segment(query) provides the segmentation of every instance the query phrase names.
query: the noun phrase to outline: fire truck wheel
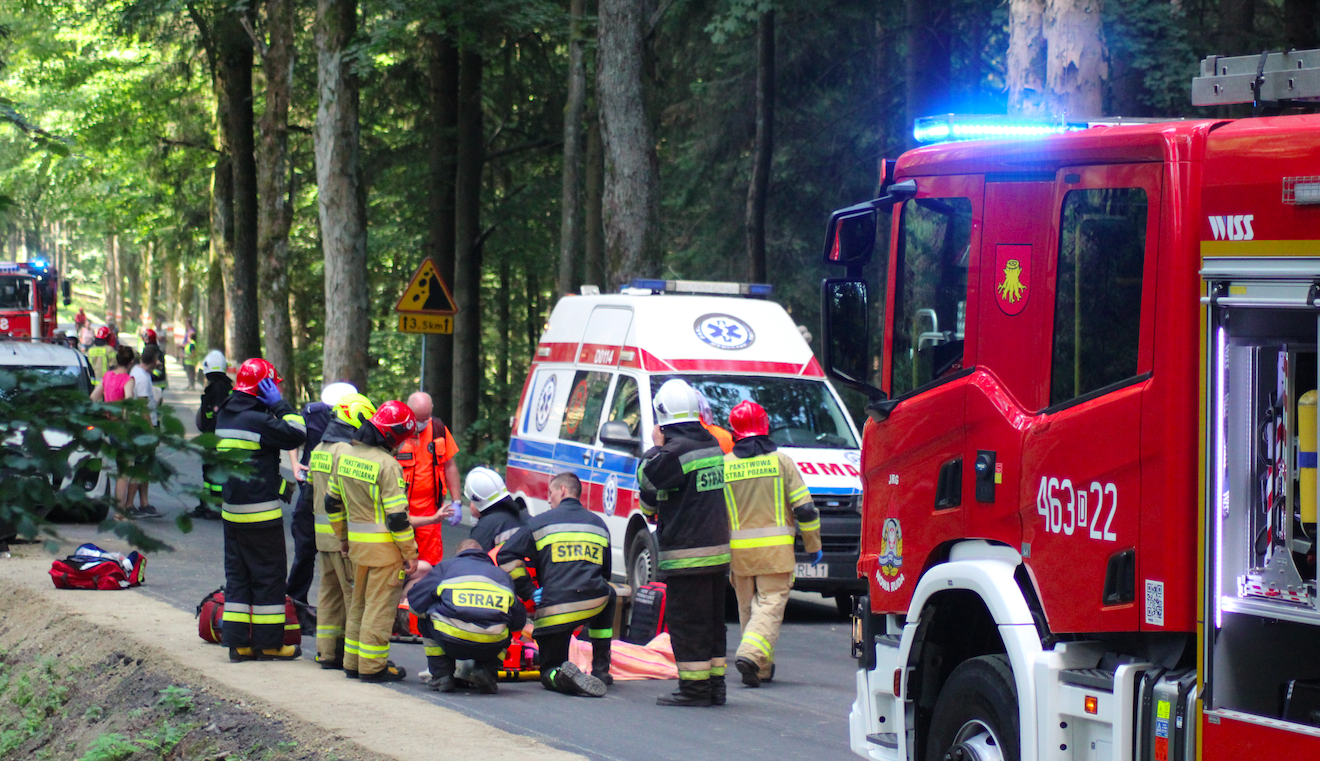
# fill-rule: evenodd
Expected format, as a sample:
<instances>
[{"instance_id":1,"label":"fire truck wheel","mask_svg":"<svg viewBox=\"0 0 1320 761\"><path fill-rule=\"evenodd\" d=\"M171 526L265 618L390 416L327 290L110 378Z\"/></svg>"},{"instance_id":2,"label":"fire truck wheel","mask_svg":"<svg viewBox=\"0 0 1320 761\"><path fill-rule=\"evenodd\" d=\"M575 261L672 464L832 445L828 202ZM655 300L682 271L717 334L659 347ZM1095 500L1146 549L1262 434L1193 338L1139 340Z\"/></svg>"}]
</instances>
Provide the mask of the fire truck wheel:
<instances>
[{"instance_id":1,"label":"fire truck wheel","mask_svg":"<svg viewBox=\"0 0 1320 761\"><path fill-rule=\"evenodd\" d=\"M641 586L657 579L658 575L658 545L651 531L644 528L634 535L629 545L627 567L628 583L631 588L635 590Z\"/></svg>"},{"instance_id":2,"label":"fire truck wheel","mask_svg":"<svg viewBox=\"0 0 1320 761\"><path fill-rule=\"evenodd\" d=\"M1019 722L1017 693L1011 668L1006 655L991 655L969 659L955 668L941 691L933 712L927 747L926 761L1019 761Z\"/></svg>"}]
</instances>

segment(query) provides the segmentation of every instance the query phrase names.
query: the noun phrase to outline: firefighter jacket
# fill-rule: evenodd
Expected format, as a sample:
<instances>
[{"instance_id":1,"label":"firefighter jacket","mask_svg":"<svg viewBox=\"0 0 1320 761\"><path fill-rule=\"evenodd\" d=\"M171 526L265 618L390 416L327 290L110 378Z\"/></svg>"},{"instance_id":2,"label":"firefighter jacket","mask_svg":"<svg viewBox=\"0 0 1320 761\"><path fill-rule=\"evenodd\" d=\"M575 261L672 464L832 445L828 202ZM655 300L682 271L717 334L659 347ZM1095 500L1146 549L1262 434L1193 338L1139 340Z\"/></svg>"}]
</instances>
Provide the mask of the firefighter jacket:
<instances>
[{"instance_id":1,"label":"firefighter jacket","mask_svg":"<svg viewBox=\"0 0 1320 761\"><path fill-rule=\"evenodd\" d=\"M100 378L104 376L109 366L113 364L115 353L107 344L105 340L97 338L87 352L87 356L95 378Z\"/></svg>"},{"instance_id":2,"label":"firefighter jacket","mask_svg":"<svg viewBox=\"0 0 1320 761\"><path fill-rule=\"evenodd\" d=\"M342 502L336 501L334 513L328 513L326 499L336 460L341 453L350 448L349 443L354 430L348 423L335 419L327 426L315 448L310 453L308 474L313 490L312 501L317 551L338 552L347 537L346 517Z\"/></svg>"},{"instance_id":3,"label":"firefighter jacket","mask_svg":"<svg viewBox=\"0 0 1320 761\"><path fill-rule=\"evenodd\" d=\"M390 566L416 559L418 555L413 529L408 521L407 502L401 468L390 452L381 447L355 440L337 456L328 490L327 512L335 512L334 508L343 505L347 514L347 536L350 547L349 559L356 565L374 567Z\"/></svg>"},{"instance_id":4,"label":"firefighter jacket","mask_svg":"<svg viewBox=\"0 0 1320 761\"><path fill-rule=\"evenodd\" d=\"M732 573L740 577L793 572L795 563L794 535L798 529L802 532L805 551L812 554L821 548L819 515L794 461L776 448L766 435L742 439L724 459L725 495L731 531Z\"/></svg>"},{"instance_id":5,"label":"firefighter jacket","mask_svg":"<svg viewBox=\"0 0 1320 761\"><path fill-rule=\"evenodd\" d=\"M208 433L214 433L216 429L215 414L220 405L231 395L233 388L233 383L227 374L220 372L213 372L206 375L206 385L201 396L201 403L196 414L195 422L199 432Z\"/></svg>"},{"instance_id":6,"label":"firefighter jacket","mask_svg":"<svg viewBox=\"0 0 1320 761\"><path fill-rule=\"evenodd\" d=\"M437 638L461 643L468 646L481 646L499 650L508 645L512 632L521 631L526 622L526 610L515 594L514 583L508 573L498 568L487 554L479 550L469 549L450 559L441 562L408 592L408 604L415 614L429 618Z\"/></svg>"},{"instance_id":7,"label":"firefighter jacket","mask_svg":"<svg viewBox=\"0 0 1320 761\"><path fill-rule=\"evenodd\" d=\"M534 567L543 595L535 613L537 630L556 626L581 623L597 614L610 599L611 555L609 533L604 521L573 498L566 498L555 508L534 517L503 544L497 555L497 562L515 581L519 594L525 599L531 599L534 586L527 574L526 566Z\"/></svg>"},{"instance_id":8,"label":"firefighter jacket","mask_svg":"<svg viewBox=\"0 0 1320 761\"><path fill-rule=\"evenodd\" d=\"M220 437L219 451L242 451L248 454L247 461L255 470L250 476L230 478L222 486L222 515L225 520L244 526L264 526L267 522L282 520L281 501L291 494L292 486L280 473L281 451L297 448L304 443L306 434L303 420L287 402L281 401L271 408L250 394L240 393L231 395L221 403L215 414L215 434Z\"/></svg>"},{"instance_id":9,"label":"firefighter jacket","mask_svg":"<svg viewBox=\"0 0 1320 761\"><path fill-rule=\"evenodd\" d=\"M487 553L497 546L503 544L525 525L526 521L518 507L511 499L507 497L486 508L481 514L476 525L471 531L470 538L479 542Z\"/></svg>"},{"instance_id":10,"label":"firefighter jacket","mask_svg":"<svg viewBox=\"0 0 1320 761\"><path fill-rule=\"evenodd\" d=\"M724 455L715 438L698 423L681 423L664 428L666 443L661 447L653 447L643 454L638 470L640 509L648 516L658 516L657 538L660 552L659 567L662 576L726 572L730 561L730 530L724 495Z\"/></svg>"}]
</instances>

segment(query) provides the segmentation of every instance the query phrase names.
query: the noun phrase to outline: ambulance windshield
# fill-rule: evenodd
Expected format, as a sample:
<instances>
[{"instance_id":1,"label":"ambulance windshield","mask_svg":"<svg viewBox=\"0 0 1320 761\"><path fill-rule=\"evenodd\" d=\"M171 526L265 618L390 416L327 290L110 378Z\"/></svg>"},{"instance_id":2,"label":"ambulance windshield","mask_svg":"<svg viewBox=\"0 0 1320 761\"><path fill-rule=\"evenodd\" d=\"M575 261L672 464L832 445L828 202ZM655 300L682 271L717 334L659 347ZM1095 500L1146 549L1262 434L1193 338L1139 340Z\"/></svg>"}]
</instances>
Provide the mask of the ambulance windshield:
<instances>
[{"instance_id":1,"label":"ambulance windshield","mask_svg":"<svg viewBox=\"0 0 1320 761\"><path fill-rule=\"evenodd\" d=\"M710 375L670 376L681 377L704 395L711 406L715 424L727 428L729 412L743 400L753 400L765 408L770 422L770 438L779 446L845 449L856 449L858 445L846 418L847 413L840 407L824 382L819 380L788 378ZM669 377L652 380L653 388L657 388Z\"/></svg>"}]
</instances>

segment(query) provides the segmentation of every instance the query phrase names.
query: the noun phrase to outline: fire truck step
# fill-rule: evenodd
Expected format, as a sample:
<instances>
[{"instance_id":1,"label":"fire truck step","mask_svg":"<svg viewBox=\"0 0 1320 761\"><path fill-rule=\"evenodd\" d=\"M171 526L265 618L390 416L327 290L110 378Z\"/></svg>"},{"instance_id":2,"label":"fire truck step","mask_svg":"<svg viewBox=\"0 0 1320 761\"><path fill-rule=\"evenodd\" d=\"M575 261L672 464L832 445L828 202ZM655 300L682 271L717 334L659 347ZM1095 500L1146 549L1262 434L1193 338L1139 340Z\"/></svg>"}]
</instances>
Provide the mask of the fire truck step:
<instances>
[{"instance_id":1,"label":"fire truck step","mask_svg":"<svg viewBox=\"0 0 1320 761\"><path fill-rule=\"evenodd\" d=\"M1084 687L1088 687L1113 692L1114 682L1114 672L1103 668L1066 669L1060 673L1062 682Z\"/></svg>"},{"instance_id":2,"label":"fire truck step","mask_svg":"<svg viewBox=\"0 0 1320 761\"><path fill-rule=\"evenodd\" d=\"M876 639L877 644L883 646L897 648L901 646L901 635L879 635Z\"/></svg>"},{"instance_id":3,"label":"fire truck step","mask_svg":"<svg viewBox=\"0 0 1320 761\"><path fill-rule=\"evenodd\" d=\"M897 749L898 746L897 733L875 733L867 735L867 741L872 744L891 749Z\"/></svg>"}]
</instances>

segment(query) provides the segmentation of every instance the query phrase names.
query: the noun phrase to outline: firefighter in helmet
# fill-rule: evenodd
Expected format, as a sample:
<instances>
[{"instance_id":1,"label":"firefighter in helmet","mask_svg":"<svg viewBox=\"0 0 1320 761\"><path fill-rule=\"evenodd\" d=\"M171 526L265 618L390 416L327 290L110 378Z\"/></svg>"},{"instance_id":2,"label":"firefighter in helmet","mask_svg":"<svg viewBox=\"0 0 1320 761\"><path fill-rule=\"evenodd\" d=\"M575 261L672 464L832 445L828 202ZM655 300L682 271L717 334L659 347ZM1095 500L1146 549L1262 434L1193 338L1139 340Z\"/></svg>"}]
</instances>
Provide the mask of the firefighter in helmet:
<instances>
[{"instance_id":1,"label":"firefighter in helmet","mask_svg":"<svg viewBox=\"0 0 1320 761\"><path fill-rule=\"evenodd\" d=\"M153 387L165 390L168 386L163 350L160 349L157 332L153 329L149 328L144 328L142 332L142 341L144 349L149 345L153 345L157 346L157 350L161 352L161 360L150 372Z\"/></svg>"},{"instance_id":2,"label":"firefighter in helmet","mask_svg":"<svg viewBox=\"0 0 1320 761\"><path fill-rule=\"evenodd\" d=\"M743 401L732 409L728 418L737 442L724 461L725 495L731 527L731 579L737 598L742 635L735 663L745 685L756 688L773 677L775 648L795 571L794 534L800 530L806 552L815 554L813 565L822 559L819 515L794 460L778 450L769 436L769 421L765 410L754 401Z\"/></svg>"},{"instance_id":3,"label":"firefighter in helmet","mask_svg":"<svg viewBox=\"0 0 1320 761\"><path fill-rule=\"evenodd\" d=\"M487 552L504 543L526 524L526 519L510 495L502 478L492 469L485 467L476 467L469 472L464 480L464 495L468 500L470 513L477 522L470 535Z\"/></svg>"},{"instance_id":4,"label":"firefighter in helmet","mask_svg":"<svg viewBox=\"0 0 1320 761\"><path fill-rule=\"evenodd\" d=\"M726 702L724 604L730 558L729 538L730 527L724 499L724 455L716 439L702 426L699 396L684 380L674 378L662 384L653 401L658 426L652 430L653 447L643 454L638 470L640 505L645 515L658 517L659 573L667 583L666 616L680 680L678 692L657 698L658 705L706 707Z\"/></svg>"},{"instance_id":5,"label":"firefighter in helmet","mask_svg":"<svg viewBox=\"0 0 1320 761\"><path fill-rule=\"evenodd\" d=\"M309 502L314 521L315 546L321 573L317 602L317 661L323 669L342 668L348 605L352 597L353 567L346 555L349 550L346 518L341 501L335 501L336 512L327 512L329 488L339 455L351 448L351 440L356 431L375 414L376 408L365 395L354 392L339 396L331 409L333 416L309 457L309 486L304 486L304 494L310 489Z\"/></svg>"},{"instance_id":6,"label":"firefighter in helmet","mask_svg":"<svg viewBox=\"0 0 1320 761\"><path fill-rule=\"evenodd\" d=\"M104 376L110 360L115 354L109 344L111 333L107 326L101 326L96 329L92 346L88 350L87 355L95 376L98 379Z\"/></svg>"},{"instance_id":7,"label":"firefighter in helmet","mask_svg":"<svg viewBox=\"0 0 1320 761\"><path fill-rule=\"evenodd\" d=\"M202 433L216 433L216 412L222 402L229 397L233 390L233 383L227 372L228 366L223 353L218 350L211 350L202 361L199 368L203 375L205 383L195 421L198 431ZM213 466L203 464L202 471L203 489L216 498L221 498L222 486L212 478ZM199 501L198 506L190 513L193 517L212 520L221 518L220 512L211 508L203 501Z\"/></svg>"},{"instance_id":8,"label":"firefighter in helmet","mask_svg":"<svg viewBox=\"0 0 1320 761\"><path fill-rule=\"evenodd\" d=\"M387 401L355 432L350 447L339 452L326 503L327 512L346 511L349 557L354 569L354 580L346 627L343 667L348 677L370 682L402 681L407 671L389 661L390 639L404 580L418 568L418 551L409 517L402 469L392 452L417 430L413 412L400 401Z\"/></svg>"},{"instance_id":9,"label":"firefighter in helmet","mask_svg":"<svg viewBox=\"0 0 1320 761\"><path fill-rule=\"evenodd\" d=\"M267 658L294 659L301 653L296 645L284 646L285 627L286 557L282 504L292 497L292 486L280 473L281 452L303 445L306 435L305 423L290 404L282 399L279 387L281 376L269 361L255 357L244 362L238 371L233 393L220 404L214 417L220 450L243 452L253 472L246 476L230 478L222 485L226 583L223 633L233 661Z\"/></svg>"}]
</instances>

